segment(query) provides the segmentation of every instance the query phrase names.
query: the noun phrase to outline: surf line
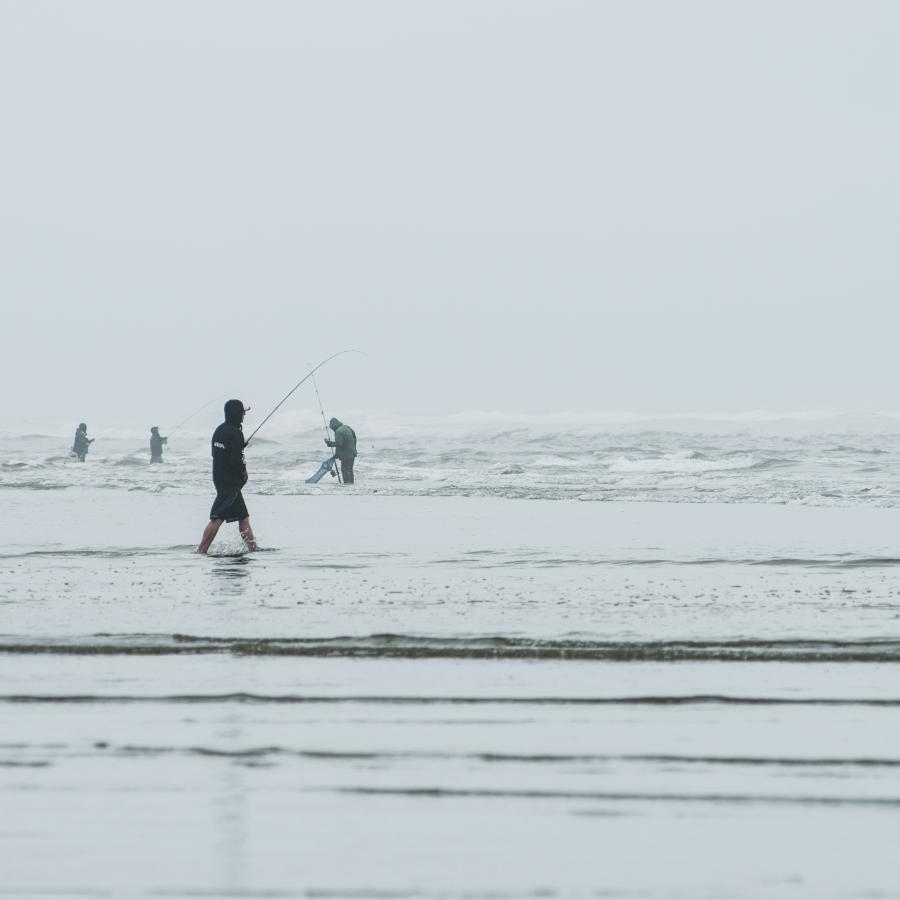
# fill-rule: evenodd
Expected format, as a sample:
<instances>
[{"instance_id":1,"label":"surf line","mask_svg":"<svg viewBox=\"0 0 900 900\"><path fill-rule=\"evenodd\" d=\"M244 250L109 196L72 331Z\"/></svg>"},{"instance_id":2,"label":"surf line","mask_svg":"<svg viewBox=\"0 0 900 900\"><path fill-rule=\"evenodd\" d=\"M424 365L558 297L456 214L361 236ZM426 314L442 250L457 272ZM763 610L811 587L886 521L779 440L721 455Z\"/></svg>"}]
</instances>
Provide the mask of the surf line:
<instances>
[{"instance_id":1,"label":"surf line","mask_svg":"<svg viewBox=\"0 0 900 900\"><path fill-rule=\"evenodd\" d=\"M330 356L321 362L312 369L291 389L262 421L245 441L245 447L249 445L253 438L263 426L292 395L296 390L310 378L321 368L329 362L339 356L350 353L355 353L364 354L364 352L356 349L346 349L338 352Z\"/></svg>"}]
</instances>

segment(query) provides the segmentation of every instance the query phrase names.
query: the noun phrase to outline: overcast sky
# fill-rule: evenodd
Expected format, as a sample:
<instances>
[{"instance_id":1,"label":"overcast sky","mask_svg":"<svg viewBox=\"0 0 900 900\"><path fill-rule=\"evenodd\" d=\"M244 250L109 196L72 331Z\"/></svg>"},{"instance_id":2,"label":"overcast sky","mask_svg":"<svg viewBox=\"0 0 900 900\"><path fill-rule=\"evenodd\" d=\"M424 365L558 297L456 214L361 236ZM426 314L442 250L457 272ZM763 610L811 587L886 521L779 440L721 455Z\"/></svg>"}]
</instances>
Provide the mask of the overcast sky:
<instances>
[{"instance_id":1,"label":"overcast sky","mask_svg":"<svg viewBox=\"0 0 900 900\"><path fill-rule=\"evenodd\" d=\"M316 361L346 346L368 351L323 371L320 386L330 410L365 408L404 413L594 411L897 410L900 302L900 2L770 2L584 2L511 0L376 2L49 2L0 0L0 288L4 415L180 414L219 394L240 396L258 408L272 405Z\"/></svg>"}]
</instances>

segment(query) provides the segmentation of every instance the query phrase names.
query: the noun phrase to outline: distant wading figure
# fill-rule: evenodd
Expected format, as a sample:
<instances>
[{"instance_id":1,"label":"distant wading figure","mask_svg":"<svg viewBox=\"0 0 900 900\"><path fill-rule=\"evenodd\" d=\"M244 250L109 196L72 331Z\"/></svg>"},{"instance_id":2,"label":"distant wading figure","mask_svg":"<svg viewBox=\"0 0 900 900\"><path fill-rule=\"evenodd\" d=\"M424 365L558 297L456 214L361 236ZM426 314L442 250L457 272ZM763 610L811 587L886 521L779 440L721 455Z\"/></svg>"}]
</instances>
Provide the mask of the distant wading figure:
<instances>
[{"instance_id":1,"label":"distant wading figure","mask_svg":"<svg viewBox=\"0 0 900 900\"><path fill-rule=\"evenodd\" d=\"M162 454L163 445L167 443L167 437L160 436L158 426L151 427L150 447L151 455L150 463L160 463L163 461Z\"/></svg>"},{"instance_id":2,"label":"distant wading figure","mask_svg":"<svg viewBox=\"0 0 900 900\"><path fill-rule=\"evenodd\" d=\"M335 418L331 418L329 426L334 432L335 440L325 440L327 446L334 448L335 456L340 462L341 474L344 484L354 484L354 461L357 455L357 440L356 435L352 428Z\"/></svg>"},{"instance_id":3,"label":"distant wading figure","mask_svg":"<svg viewBox=\"0 0 900 900\"><path fill-rule=\"evenodd\" d=\"M238 522L241 536L249 550L256 550L256 542L250 526L249 515L241 490L248 478L244 455L245 443L241 425L246 411L241 400L231 399L224 406L225 421L217 427L212 437L211 450L213 463L212 475L217 494L210 512L210 521L203 533L197 553L206 554L223 522Z\"/></svg>"},{"instance_id":4,"label":"distant wading figure","mask_svg":"<svg viewBox=\"0 0 900 900\"><path fill-rule=\"evenodd\" d=\"M79 462L84 462L86 456L89 451L89 445L95 440L87 438L87 427L85 423L80 423L75 434L73 446L71 453L78 458Z\"/></svg>"}]
</instances>

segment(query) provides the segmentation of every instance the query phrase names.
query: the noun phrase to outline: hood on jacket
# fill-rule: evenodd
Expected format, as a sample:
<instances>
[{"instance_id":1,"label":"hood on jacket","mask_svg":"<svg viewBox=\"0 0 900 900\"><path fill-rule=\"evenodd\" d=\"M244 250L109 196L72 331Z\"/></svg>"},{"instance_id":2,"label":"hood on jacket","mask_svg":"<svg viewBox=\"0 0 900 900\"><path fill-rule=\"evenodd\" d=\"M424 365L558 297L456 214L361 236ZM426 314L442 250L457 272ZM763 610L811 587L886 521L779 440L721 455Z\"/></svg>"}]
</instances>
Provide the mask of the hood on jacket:
<instances>
[{"instance_id":1,"label":"hood on jacket","mask_svg":"<svg viewBox=\"0 0 900 900\"><path fill-rule=\"evenodd\" d=\"M241 401L237 399L231 399L225 403L224 410L225 420L230 424L240 426L243 420L244 414L246 410Z\"/></svg>"},{"instance_id":2,"label":"hood on jacket","mask_svg":"<svg viewBox=\"0 0 900 900\"><path fill-rule=\"evenodd\" d=\"M332 417L329 422L329 427L333 430L335 430L342 426L343 423L335 417Z\"/></svg>"}]
</instances>

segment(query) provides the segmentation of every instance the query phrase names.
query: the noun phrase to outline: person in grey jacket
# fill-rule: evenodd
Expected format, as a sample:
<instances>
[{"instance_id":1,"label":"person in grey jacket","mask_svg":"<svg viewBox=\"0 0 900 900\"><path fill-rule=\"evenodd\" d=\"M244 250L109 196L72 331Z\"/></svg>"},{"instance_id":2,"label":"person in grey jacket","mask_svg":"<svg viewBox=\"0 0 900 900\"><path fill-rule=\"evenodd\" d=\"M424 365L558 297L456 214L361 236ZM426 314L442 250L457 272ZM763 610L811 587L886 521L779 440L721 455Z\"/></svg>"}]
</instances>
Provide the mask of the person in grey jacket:
<instances>
[{"instance_id":1,"label":"person in grey jacket","mask_svg":"<svg viewBox=\"0 0 900 900\"><path fill-rule=\"evenodd\" d=\"M335 457L340 461L342 481L346 484L354 484L354 461L357 455L357 438L353 429L336 418L331 418L329 426L334 432L334 440L325 439L326 445L333 448Z\"/></svg>"},{"instance_id":2,"label":"person in grey jacket","mask_svg":"<svg viewBox=\"0 0 900 900\"><path fill-rule=\"evenodd\" d=\"M160 435L158 425L151 428L150 446L151 454L151 463L161 463L163 460L163 445L167 443L168 438Z\"/></svg>"}]
</instances>

